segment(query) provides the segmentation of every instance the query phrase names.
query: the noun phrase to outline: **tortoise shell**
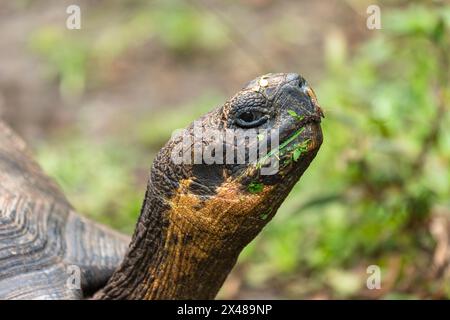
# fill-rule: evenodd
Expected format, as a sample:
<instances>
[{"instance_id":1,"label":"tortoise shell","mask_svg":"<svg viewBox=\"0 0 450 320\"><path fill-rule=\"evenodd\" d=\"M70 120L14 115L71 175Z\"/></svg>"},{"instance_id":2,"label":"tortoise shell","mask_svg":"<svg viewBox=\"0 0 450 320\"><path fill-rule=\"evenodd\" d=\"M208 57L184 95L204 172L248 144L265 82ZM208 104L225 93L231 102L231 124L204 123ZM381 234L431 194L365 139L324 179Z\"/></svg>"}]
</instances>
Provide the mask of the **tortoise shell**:
<instances>
[{"instance_id":1,"label":"tortoise shell","mask_svg":"<svg viewBox=\"0 0 450 320\"><path fill-rule=\"evenodd\" d=\"M129 238L80 216L73 208L55 182L46 175L32 157L26 145L7 125L0 121L0 299L83 299L103 286L120 263L128 246Z\"/></svg>"}]
</instances>

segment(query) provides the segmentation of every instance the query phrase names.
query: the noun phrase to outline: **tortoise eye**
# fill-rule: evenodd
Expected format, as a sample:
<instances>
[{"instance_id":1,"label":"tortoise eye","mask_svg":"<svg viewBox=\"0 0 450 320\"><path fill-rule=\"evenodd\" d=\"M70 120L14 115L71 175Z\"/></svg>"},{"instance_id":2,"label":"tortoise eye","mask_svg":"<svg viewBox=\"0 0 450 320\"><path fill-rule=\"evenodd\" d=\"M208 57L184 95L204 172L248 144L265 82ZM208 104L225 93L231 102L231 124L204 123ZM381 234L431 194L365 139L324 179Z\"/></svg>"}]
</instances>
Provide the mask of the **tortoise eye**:
<instances>
[{"instance_id":1,"label":"tortoise eye","mask_svg":"<svg viewBox=\"0 0 450 320\"><path fill-rule=\"evenodd\" d=\"M263 114L262 112L257 111L253 111L249 110L251 111L245 111L237 115L237 117L235 123L239 126L245 128L251 128L259 126L266 122L268 118L268 115Z\"/></svg>"},{"instance_id":2,"label":"tortoise eye","mask_svg":"<svg viewBox=\"0 0 450 320\"><path fill-rule=\"evenodd\" d=\"M254 121L255 119L255 114L251 112L245 112L241 114L239 118L240 119L245 122L249 123Z\"/></svg>"}]
</instances>

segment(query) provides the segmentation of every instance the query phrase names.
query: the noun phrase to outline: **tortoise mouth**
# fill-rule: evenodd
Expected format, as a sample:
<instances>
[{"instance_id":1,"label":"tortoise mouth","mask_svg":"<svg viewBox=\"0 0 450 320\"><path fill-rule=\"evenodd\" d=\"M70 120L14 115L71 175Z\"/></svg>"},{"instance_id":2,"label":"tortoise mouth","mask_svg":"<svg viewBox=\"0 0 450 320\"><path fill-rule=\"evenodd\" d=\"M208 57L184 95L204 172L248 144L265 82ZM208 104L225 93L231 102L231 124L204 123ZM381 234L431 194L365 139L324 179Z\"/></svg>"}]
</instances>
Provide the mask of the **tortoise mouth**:
<instances>
[{"instance_id":1,"label":"tortoise mouth","mask_svg":"<svg viewBox=\"0 0 450 320\"><path fill-rule=\"evenodd\" d=\"M322 143L323 137L320 122L320 118L312 117L309 119L302 122L302 125L298 126L297 129L290 130L287 136L279 146L280 152L280 160L292 160L296 163L298 159L306 154L318 150Z\"/></svg>"},{"instance_id":2,"label":"tortoise mouth","mask_svg":"<svg viewBox=\"0 0 450 320\"><path fill-rule=\"evenodd\" d=\"M321 145L323 141L323 136L321 127L320 122L320 116L318 120L312 120L306 123L303 127L304 128L302 137L299 139L303 139L303 141L309 141L308 144L308 151L317 150Z\"/></svg>"},{"instance_id":3,"label":"tortoise mouth","mask_svg":"<svg viewBox=\"0 0 450 320\"><path fill-rule=\"evenodd\" d=\"M283 136L282 142L280 145L280 149L286 147L289 151L288 147L297 146L301 144L307 145L308 148L303 151L308 151L313 150L320 147L323 138L322 134L321 125L321 114L312 114L312 115L303 116L302 120L296 123L291 127L285 128L285 132Z\"/></svg>"},{"instance_id":4,"label":"tortoise mouth","mask_svg":"<svg viewBox=\"0 0 450 320\"><path fill-rule=\"evenodd\" d=\"M269 173L263 174L261 171L260 174L266 176L267 180L270 180L279 174L283 175L288 171L294 168L304 166L303 159L308 158L312 159L322 144L323 138L320 123L320 117L311 117L303 121L301 125L297 124L291 128L283 130L283 137L278 146L272 149L263 157L258 161L255 167L258 170L270 163L270 165L275 165L275 169ZM272 161L276 159L275 163Z\"/></svg>"}]
</instances>

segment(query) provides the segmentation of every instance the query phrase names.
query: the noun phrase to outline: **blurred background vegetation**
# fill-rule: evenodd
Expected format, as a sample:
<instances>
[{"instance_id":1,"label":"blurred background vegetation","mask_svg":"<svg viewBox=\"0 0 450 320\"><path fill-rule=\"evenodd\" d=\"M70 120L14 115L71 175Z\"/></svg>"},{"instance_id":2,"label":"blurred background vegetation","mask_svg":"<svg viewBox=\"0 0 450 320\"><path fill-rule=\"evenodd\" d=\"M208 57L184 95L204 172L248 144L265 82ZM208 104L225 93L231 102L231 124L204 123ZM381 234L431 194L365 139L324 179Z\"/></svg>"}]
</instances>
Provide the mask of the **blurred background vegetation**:
<instances>
[{"instance_id":1,"label":"blurred background vegetation","mask_svg":"<svg viewBox=\"0 0 450 320\"><path fill-rule=\"evenodd\" d=\"M206 111L220 104L250 79L267 72L299 72L312 83L326 115L323 125L325 142L315 161L283 205L276 217L245 251L220 293L219 298L278 298L299 299L358 298L450 298L450 120L449 113L450 5L444 1L344 1L254 0L218 1L214 0L44 1L22 0L0 4L0 109L2 117L28 140L46 171L57 179L74 205L80 212L127 233L132 233L138 215L152 158L176 128L181 128ZM65 28L66 6L75 3L82 7L82 30L69 31ZM372 3L381 7L382 30L366 29L367 8ZM381 290L369 290L366 286L368 265L381 266Z\"/></svg>"}]
</instances>

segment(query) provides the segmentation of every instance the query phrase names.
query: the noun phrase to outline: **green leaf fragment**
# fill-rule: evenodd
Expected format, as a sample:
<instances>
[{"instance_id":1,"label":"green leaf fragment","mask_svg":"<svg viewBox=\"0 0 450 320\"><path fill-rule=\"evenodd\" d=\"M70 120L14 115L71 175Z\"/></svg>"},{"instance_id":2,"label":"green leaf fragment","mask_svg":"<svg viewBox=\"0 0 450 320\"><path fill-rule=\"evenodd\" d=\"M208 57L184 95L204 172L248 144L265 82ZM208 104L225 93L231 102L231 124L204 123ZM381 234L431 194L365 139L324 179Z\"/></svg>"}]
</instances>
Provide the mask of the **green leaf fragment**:
<instances>
[{"instance_id":1,"label":"green leaf fragment","mask_svg":"<svg viewBox=\"0 0 450 320\"><path fill-rule=\"evenodd\" d=\"M293 161L297 162L301 155L307 151L307 146L309 142L309 140L306 140L295 148L293 153L292 156Z\"/></svg>"},{"instance_id":2,"label":"green leaf fragment","mask_svg":"<svg viewBox=\"0 0 450 320\"><path fill-rule=\"evenodd\" d=\"M298 149L296 149L296 151L295 149L292 157L295 162L299 159L302 153L302 150Z\"/></svg>"},{"instance_id":3,"label":"green leaf fragment","mask_svg":"<svg viewBox=\"0 0 450 320\"><path fill-rule=\"evenodd\" d=\"M299 116L294 110L289 110L287 111L289 115L296 119L298 121L304 120L303 119L304 117L303 116Z\"/></svg>"},{"instance_id":4,"label":"green leaf fragment","mask_svg":"<svg viewBox=\"0 0 450 320\"><path fill-rule=\"evenodd\" d=\"M284 151L288 145L298 137L304 130L304 128L301 128L298 130L285 141L279 147L272 150L259 160L257 164L256 163L256 168L260 169L262 165L264 165L267 160L273 156L277 157L278 160L279 158L279 153Z\"/></svg>"},{"instance_id":5,"label":"green leaf fragment","mask_svg":"<svg viewBox=\"0 0 450 320\"><path fill-rule=\"evenodd\" d=\"M268 217L270 213L271 212L265 212L261 214L260 217L261 220L266 220Z\"/></svg>"},{"instance_id":6,"label":"green leaf fragment","mask_svg":"<svg viewBox=\"0 0 450 320\"><path fill-rule=\"evenodd\" d=\"M251 193L258 193L262 191L264 187L263 183L257 182L252 182L248 185L247 190Z\"/></svg>"},{"instance_id":7,"label":"green leaf fragment","mask_svg":"<svg viewBox=\"0 0 450 320\"><path fill-rule=\"evenodd\" d=\"M296 112L292 110L288 110L288 112L287 110L288 114L294 117L297 117L298 116Z\"/></svg>"}]
</instances>

